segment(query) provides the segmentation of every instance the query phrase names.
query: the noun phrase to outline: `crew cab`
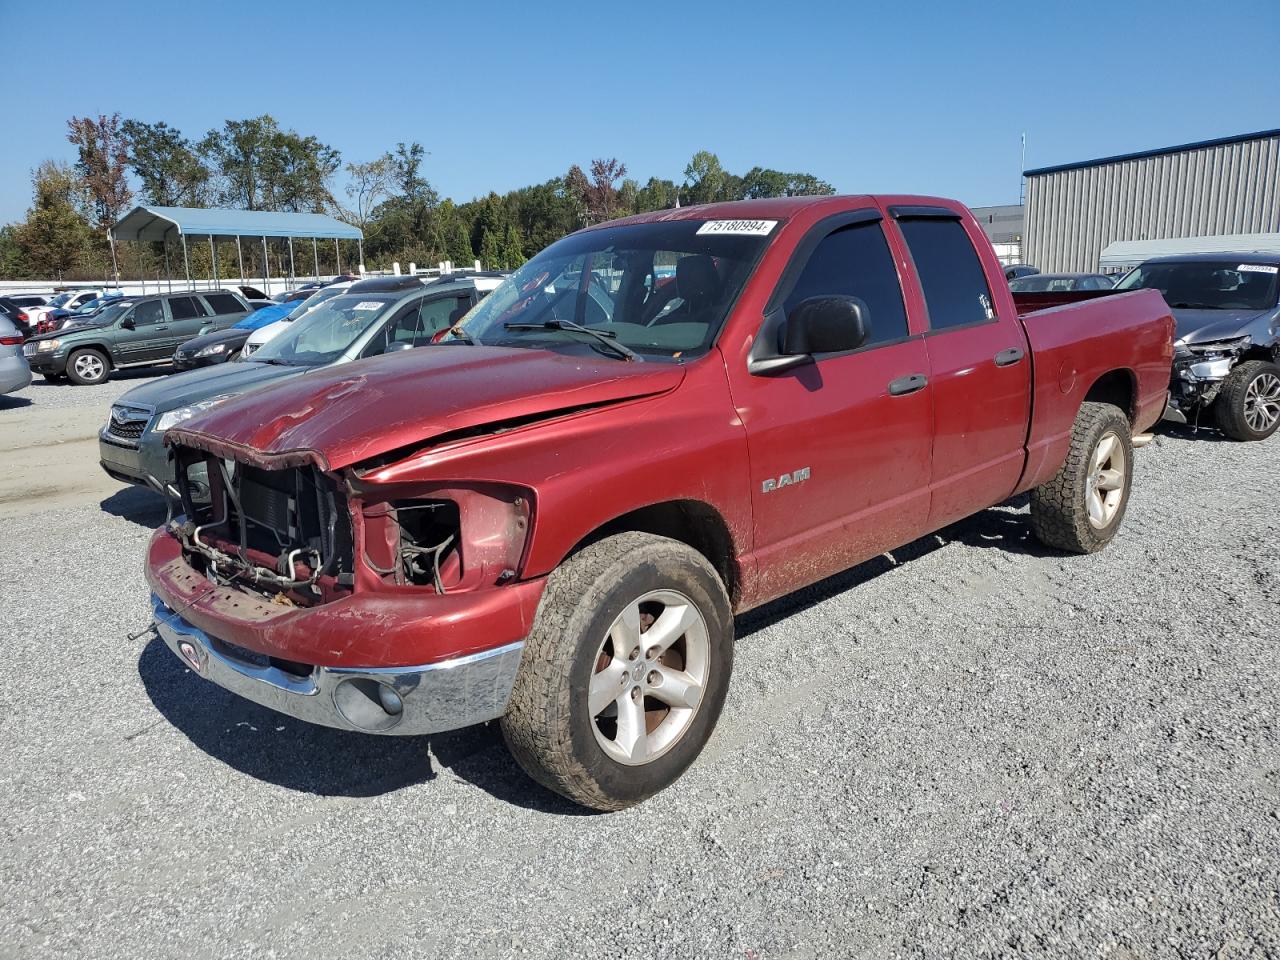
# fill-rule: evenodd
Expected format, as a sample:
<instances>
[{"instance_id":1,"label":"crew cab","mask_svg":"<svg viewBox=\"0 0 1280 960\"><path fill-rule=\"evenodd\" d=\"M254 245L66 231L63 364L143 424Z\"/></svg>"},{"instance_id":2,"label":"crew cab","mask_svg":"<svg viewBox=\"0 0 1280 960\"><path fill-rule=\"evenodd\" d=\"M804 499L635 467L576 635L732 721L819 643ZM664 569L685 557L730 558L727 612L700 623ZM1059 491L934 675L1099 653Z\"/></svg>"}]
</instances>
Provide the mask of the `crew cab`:
<instances>
[{"instance_id":1,"label":"crew cab","mask_svg":"<svg viewBox=\"0 0 1280 960\"><path fill-rule=\"evenodd\" d=\"M1107 545L1123 522L1133 476L1133 439L1164 411L1173 350L1173 320L1158 292L1141 291L1020 314L991 245L966 207L948 200L905 196L847 196L749 201L666 210L584 229L546 248L426 348L321 370L219 405L168 431L182 508L150 541L147 569L158 635L193 672L246 698L310 722L371 733L422 734L498 719L513 756L539 782L589 807L618 810L673 783L698 755L714 729L730 681L735 616L1029 490L1033 532L1049 547L1088 554ZM208 477L208 497L192 497L190 475Z\"/></svg>"}]
</instances>

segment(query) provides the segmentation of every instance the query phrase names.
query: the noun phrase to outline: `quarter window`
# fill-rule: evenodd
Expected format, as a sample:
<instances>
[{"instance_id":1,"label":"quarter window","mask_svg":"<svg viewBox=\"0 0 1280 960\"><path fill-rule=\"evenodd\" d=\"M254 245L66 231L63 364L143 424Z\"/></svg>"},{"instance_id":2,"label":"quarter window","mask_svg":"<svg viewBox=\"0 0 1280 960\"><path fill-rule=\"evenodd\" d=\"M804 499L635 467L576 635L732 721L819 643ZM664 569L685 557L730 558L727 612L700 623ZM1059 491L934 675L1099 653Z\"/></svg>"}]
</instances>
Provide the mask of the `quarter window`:
<instances>
[{"instance_id":1,"label":"quarter window","mask_svg":"<svg viewBox=\"0 0 1280 960\"><path fill-rule=\"evenodd\" d=\"M784 307L787 314L800 302L811 297L839 295L858 297L869 308L864 318L868 328L867 345L905 338L909 333L898 275L880 223L872 222L851 225L836 230L824 238L812 252L798 280L786 300Z\"/></svg>"},{"instance_id":2,"label":"quarter window","mask_svg":"<svg viewBox=\"0 0 1280 960\"><path fill-rule=\"evenodd\" d=\"M207 294L204 298L216 315L223 315L244 312L245 308L234 295L223 293Z\"/></svg>"},{"instance_id":3,"label":"quarter window","mask_svg":"<svg viewBox=\"0 0 1280 960\"><path fill-rule=\"evenodd\" d=\"M960 221L951 219L906 219L899 222L918 274L926 302L931 329L940 330L994 319L990 289L975 250Z\"/></svg>"}]
</instances>

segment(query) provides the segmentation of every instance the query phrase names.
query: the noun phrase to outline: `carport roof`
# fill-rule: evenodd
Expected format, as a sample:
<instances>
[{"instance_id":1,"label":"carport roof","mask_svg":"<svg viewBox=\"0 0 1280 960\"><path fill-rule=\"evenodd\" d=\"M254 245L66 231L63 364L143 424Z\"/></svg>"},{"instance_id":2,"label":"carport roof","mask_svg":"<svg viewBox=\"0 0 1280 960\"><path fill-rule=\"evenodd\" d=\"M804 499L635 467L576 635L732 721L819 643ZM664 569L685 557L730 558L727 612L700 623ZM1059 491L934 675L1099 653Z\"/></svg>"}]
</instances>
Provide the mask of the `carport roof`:
<instances>
[{"instance_id":1,"label":"carport roof","mask_svg":"<svg viewBox=\"0 0 1280 960\"><path fill-rule=\"evenodd\" d=\"M112 234L117 240L162 241L171 235L226 237L232 236L363 240L362 230L326 215L310 213L291 213L203 208L140 206L130 211L113 226Z\"/></svg>"},{"instance_id":2,"label":"carport roof","mask_svg":"<svg viewBox=\"0 0 1280 960\"><path fill-rule=\"evenodd\" d=\"M1153 257L1208 253L1233 254L1280 254L1280 233L1259 233L1161 239L1116 241L1109 244L1100 254L1100 266L1105 267L1135 266Z\"/></svg>"}]
</instances>

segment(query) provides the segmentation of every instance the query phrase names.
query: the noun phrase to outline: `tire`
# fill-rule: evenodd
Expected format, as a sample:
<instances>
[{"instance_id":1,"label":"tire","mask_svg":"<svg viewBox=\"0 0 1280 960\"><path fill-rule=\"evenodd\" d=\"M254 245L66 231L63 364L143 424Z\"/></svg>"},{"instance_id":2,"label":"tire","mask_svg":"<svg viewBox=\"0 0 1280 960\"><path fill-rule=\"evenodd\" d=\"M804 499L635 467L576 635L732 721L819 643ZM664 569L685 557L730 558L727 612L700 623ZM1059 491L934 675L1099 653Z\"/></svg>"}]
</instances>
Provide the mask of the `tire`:
<instances>
[{"instance_id":1,"label":"tire","mask_svg":"<svg viewBox=\"0 0 1280 960\"><path fill-rule=\"evenodd\" d=\"M733 616L725 585L707 559L683 543L653 535L631 532L606 538L573 555L551 574L525 650L507 713L500 722L508 748L526 772L544 786L584 806L606 811L622 809L644 800L673 783L696 759L711 735L722 708L732 670ZM666 652L652 658L657 646L644 649L645 632L658 629L669 643ZM633 650L614 649L615 637ZM688 680L700 680L696 694ZM597 691L596 705L589 701L593 689Z\"/></svg>"},{"instance_id":2,"label":"tire","mask_svg":"<svg viewBox=\"0 0 1280 960\"><path fill-rule=\"evenodd\" d=\"M1096 552L1106 546L1118 531L1127 508L1132 484L1134 459L1130 423L1123 411L1111 404L1084 402L1077 416L1066 461L1051 479L1031 491L1031 518L1033 531L1042 544L1065 551L1084 554ZM1104 452L1103 440L1109 441Z\"/></svg>"},{"instance_id":3,"label":"tire","mask_svg":"<svg viewBox=\"0 0 1280 960\"><path fill-rule=\"evenodd\" d=\"M1226 436L1238 441L1259 441L1270 437L1280 426L1280 366L1270 362L1253 360L1238 364L1227 377L1213 405L1214 416L1218 427Z\"/></svg>"},{"instance_id":4,"label":"tire","mask_svg":"<svg viewBox=\"0 0 1280 960\"><path fill-rule=\"evenodd\" d=\"M107 379L110 369L110 361L101 351L91 348L83 348L72 351L68 358L66 370L66 374L73 383L80 385L93 385L101 383Z\"/></svg>"}]
</instances>

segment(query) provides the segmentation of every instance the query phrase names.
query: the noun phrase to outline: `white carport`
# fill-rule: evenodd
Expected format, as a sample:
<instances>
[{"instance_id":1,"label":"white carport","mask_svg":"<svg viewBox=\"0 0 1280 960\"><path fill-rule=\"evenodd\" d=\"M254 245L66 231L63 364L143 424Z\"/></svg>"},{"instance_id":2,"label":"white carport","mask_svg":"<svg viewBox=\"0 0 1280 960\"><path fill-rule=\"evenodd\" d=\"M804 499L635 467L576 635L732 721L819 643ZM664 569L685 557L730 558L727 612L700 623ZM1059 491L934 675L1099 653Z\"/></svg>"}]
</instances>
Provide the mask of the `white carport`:
<instances>
[{"instance_id":1,"label":"white carport","mask_svg":"<svg viewBox=\"0 0 1280 960\"><path fill-rule=\"evenodd\" d=\"M288 239L290 276L295 278L294 259L294 239L308 239L312 241L316 279L319 280L318 240L333 240L338 269L341 273L340 240L356 240L359 246L359 261L363 262L362 231L325 214L150 206L139 206L130 211L111 228L110 237L115 240L163 243L166 278L172 290L169 266L169 242L175 235L181 244L188 288L191 284L188 238L208 238L215 286L218 279L218 265L215 239L235 239L241 279L244 283L242 238L261 239L265 271L269 273L267 239ZM114 263L115 251L112 243L113 267L119 285L119 269ZM269 277L263 277L264 285L269 284Z\"/></svg>"},{"instance_id":2,"label":"white carport","mask_svg":"<svg viewBox=\"0 0 1280 960\"><path fill-rule=\"evenodd\" d=\"M1110 267L1133 267L1154 257L1205 253L1263 253L1280 255L1280 233L1255 233L1148 240L1129 240L1112 242L1101 252L1100 265L1103 269Z\"/></svg>"}]
</instances>

